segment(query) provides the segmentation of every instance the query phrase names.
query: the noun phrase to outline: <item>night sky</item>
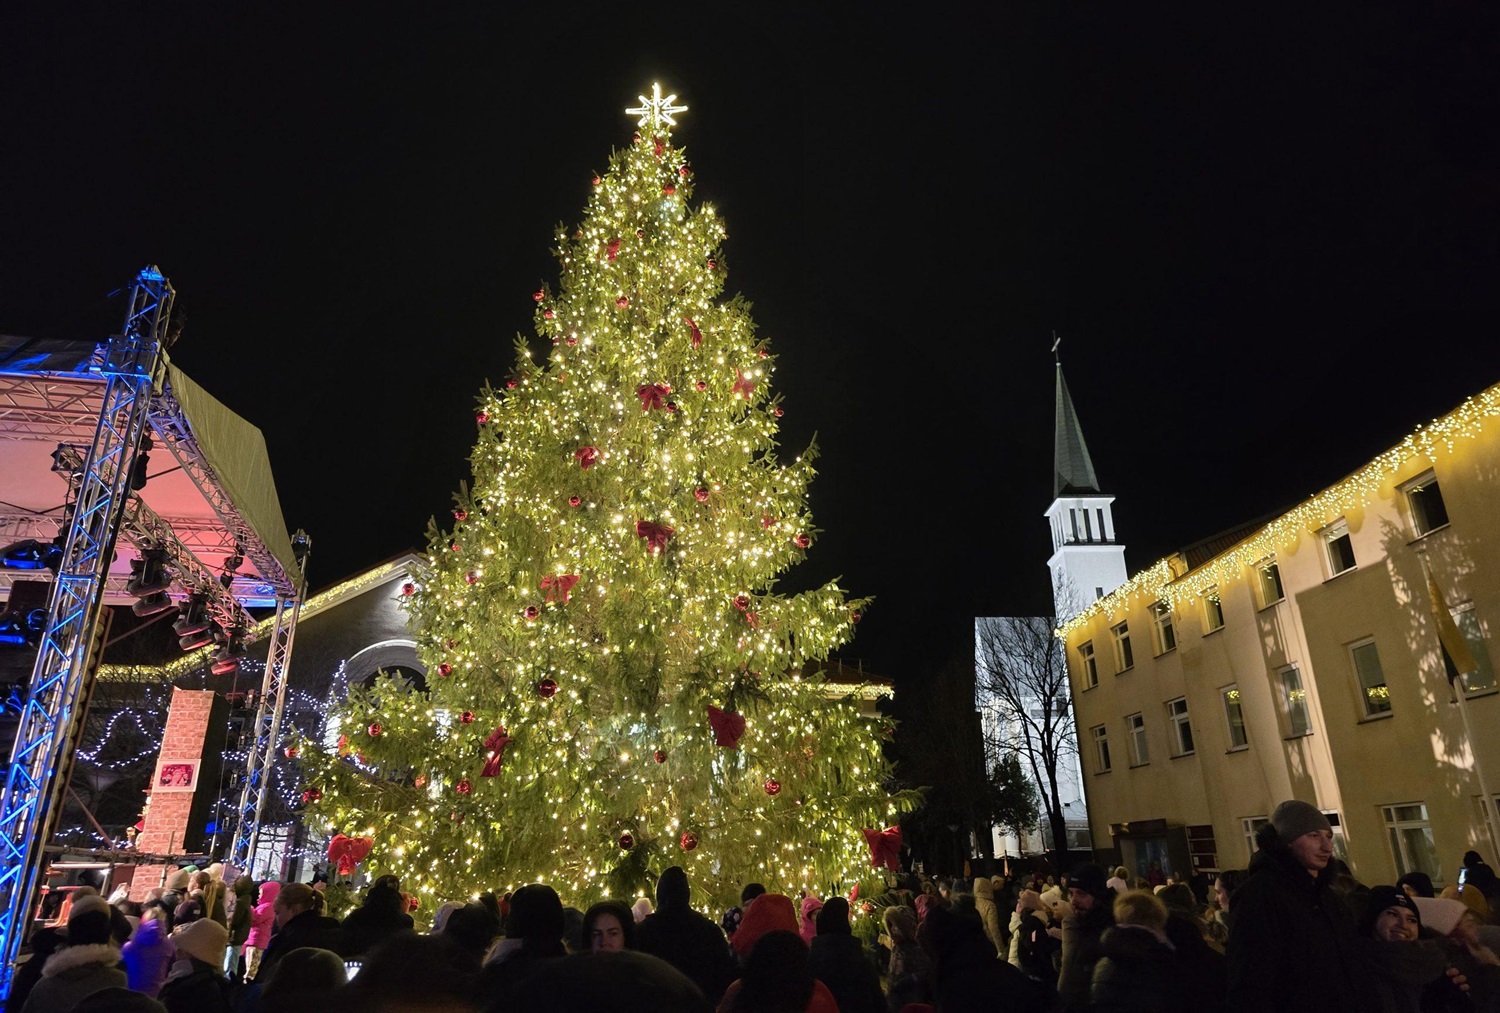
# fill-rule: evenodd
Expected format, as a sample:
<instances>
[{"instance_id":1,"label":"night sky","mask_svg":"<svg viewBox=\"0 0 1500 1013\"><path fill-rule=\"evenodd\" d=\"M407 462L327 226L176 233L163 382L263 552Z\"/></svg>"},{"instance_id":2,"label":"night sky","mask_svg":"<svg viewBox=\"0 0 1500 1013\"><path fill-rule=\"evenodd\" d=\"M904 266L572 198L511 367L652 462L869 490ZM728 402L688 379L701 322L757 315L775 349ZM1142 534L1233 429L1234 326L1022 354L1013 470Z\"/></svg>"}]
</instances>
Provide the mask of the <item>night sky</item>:
<instances>
[{"instance_id":1,"label":"night sky","mask_svg":"<svg viewBox=\"0 0 1500 1013\"><path fill-rule=\"evenodd\" d=\"M468 474L476 391L510 370L514 334L531 333L532 291L558 274L548 251L554 225L579 221L594 173L635 127L621 111L656 79L690 107L674 136L729 228L727 293L743 292L777 353L785 455L817 435L822 455L811 502L822 536L780 589L794 591L840 575L847 591L877 599L844 656L909 685L970 646L973 615L1033 613L1049 605L1045 510L1051 498L1053 330L1102 485L1111 493L1132 571L1177 547L1297 501L1352 470L1411 430L1500 379L1495 325L1500 251L1500 13L1480 2L1196 6L1153 15L1150 5L1046 0L979 15L956 3L863 9L846 21L781 5L535 5L243 5L7 5L0 29L0 333L100 339L118 328L123 308L107 296L153 262L173 281L186 330L172 357L202 385L265 432L287 522L312 534L311 583L320 588L423 542L424 525ZM775 13L706 13L751 6Z\"/></svg>"}]
</instances>

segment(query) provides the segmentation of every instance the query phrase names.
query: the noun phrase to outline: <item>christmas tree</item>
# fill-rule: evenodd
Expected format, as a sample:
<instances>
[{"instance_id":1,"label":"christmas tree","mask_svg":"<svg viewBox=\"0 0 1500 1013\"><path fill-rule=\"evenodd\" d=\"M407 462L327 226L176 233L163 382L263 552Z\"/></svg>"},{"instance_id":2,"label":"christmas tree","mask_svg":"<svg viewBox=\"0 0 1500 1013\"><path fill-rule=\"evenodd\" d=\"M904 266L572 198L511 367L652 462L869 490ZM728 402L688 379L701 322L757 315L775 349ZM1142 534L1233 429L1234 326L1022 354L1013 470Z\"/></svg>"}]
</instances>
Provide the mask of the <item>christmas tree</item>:
<instances>
[{"instance_id":1,"label":"christmas tree","mask_svg":"<svg viewBox=\"0 0 1500 1013\"><path fill-rule=\"evenodd\" d=\"M594 183L581 226L556 232L559 286L534 292L536 331L552 345L548 364L537 366L523 338L510 379L480 396L472 485L459 489L451 532L430 526L430 576L402 590L428 671L425 694L390 676L353 690L333 716L342 732L336 749L301 742L308 820L360 856L371 839L367 868L399 874L426 906L541 880L573 903L639 894L671 864L686 866L698 897L731 904L749 880L783 891L846 889L874 873L864 830L888 826L914 799L885 791L887 721L832 693L817 663L851 636L865 601L848 599L835 582L796 595L775 592L776 577L804 557L817 534L806 504L814 449L784 462L775 453L780 404L769 388L775 360L740 298L722 299L724 226L708 204L693 205L693 170L670 136L677 108L656 89L636 110L641 130Z\"/></svg>"}]
</instances>

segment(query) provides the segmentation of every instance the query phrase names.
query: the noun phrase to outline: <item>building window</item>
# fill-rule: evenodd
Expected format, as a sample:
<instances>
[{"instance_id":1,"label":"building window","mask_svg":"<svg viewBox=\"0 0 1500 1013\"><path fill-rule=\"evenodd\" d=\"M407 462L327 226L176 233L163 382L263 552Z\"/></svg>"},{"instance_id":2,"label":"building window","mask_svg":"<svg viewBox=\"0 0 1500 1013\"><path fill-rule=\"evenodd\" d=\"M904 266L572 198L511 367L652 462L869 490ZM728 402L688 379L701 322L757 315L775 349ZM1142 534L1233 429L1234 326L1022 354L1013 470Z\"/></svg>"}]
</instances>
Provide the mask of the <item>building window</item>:
<instances>
[{"instance_id":1,"label":"building window","mask_svg":"<svg viewBox=\"0 0 1500 1013\"><path fill-rule=\"evenodd\" d=\"M1231 751L1249 747L1239 689L1236 685L1230 685L1220 690L1228 727L1230 745Z\"/></svg>"},{"instance_id":2,"label":"building window","mask_svg":"<svg viewBox=\"0 0 1500 1013\"><path fill-rule=\"evenodd\" d=\"M1350 646L1350 655L1358 679L1365 716L1372 717L1390 713L1392 709L1386 679L1382 670L1375 642L1370 638Z\"/></svg>"},{"instance_id":3,"label":"building window","mask_svg":"<svg viewBox=\"0 0 1500 1013\"><path fill-rule=\"evenodd\" d=\"M1242 828L1247 844L1247 861L1253 859L1258 850L1256 839L1256 835L1260 828L1269 823L1269 817L1264 815L1242 818Z\"/></svg>"},{"instance_id":4,"label":"building window","mask_svg":"<svg viewBox=\"0 0 1500 1013\"><path fill-rule=\"evenodd\" d=\"M1277 563L1272 560L1267 560L1255 565L1254 570L1259 608L1264 608L1283 600L1285 596Z\"/></svg>"},{"instance_id":5,"label":"building window","mask_svg":"<svg viewBox=\"0 0 1500 1013\"><path fill-rule=\"evenodd\" d=\"M1172 728L1173 743L1177 756L1184 756L1194 753L1195 749L1193 735L1188 712L1188 704L1184 697L1167 702L1168 717Z\"/></svg>"},{"instance_id":6,"label":"building window","mask_svg":"<svg viewBox=\"0 0 1500 1013\"><path fill-rule=\"evenodd\" d=\"M1132 766L1140 766L1149 763L1149 751L1143 714L1137 713L1126 717L1127 735L1130 748Z\"/></svg>"},{"instance_id":7,"label":"building window","mask_svg":"<svg viewBox=\"0 0 1500 1013\"><path fill-rule=\"evenodd\" d=\"M1343 518L1323 530L1322 537L1330 570L1330 576L1335 576L1354 568L1356 564L1347 524Z\"/></svg>"},{"instance_id":8,"label":"building window","mask_svg":"<svg viewBox=\"0 0 1500 1013\"><path fill-rule=\"evenodd\" d=\"M1217 586L1213 586L1206 590L1200 597L1201 607L1205 634L1214 632L1224 627L1224 620L1221 602Z\"/></svg>"},{"instance_id":9,"label":"building window","mask_svg":"<svg viewBox=\"0 0 1500 1013\"><path fill-rule=\"evenodd\" d=\"M1109 771L1111 767L1111 758L1106 726L1100 725L1091 728L1091 732L1096 754L1096 772L1101 773Z\"/></svg>"},{"instance_id":10,"label":"building window","mask_svg":"<svg viewBox=\"0 0 1500 1013\"><path fill-rule=\"evenodd\" d=\"M1450 524L1440 489L1434 475L1430 472L1403 487L1410 513L1415 535L1419 537Z\"/></svg>"},{"instance_id":11,"label":"building window","mask_svg":"<svg viewBox=\"0 0 1500 1013\"><path fill-rule=\"evenodd\" d=\"M1464 676L1465 691L1470 694L1492 690L1496 687L1495 675L1482 628L1471 601L1453 609L1451 614L1457 627L1464 637L1476 664L1475 670ZM1445 666L1452 666L1444 654Z\"/></svg>"},{"instance_id":12,"label":"building window","mask_svg":"<svg viewBox=\"0 0 1500 1013\"><path fill-rule=\"evenodd\" d=\"M1079 645L1078 650L1081 661L1084 689L1091 689L1097 686L1098 678L1097 661L1091 640Z\"/></svg>"},{"instance_id":13,"label":"building window","mask_svg":"<svg viewBox=\"0 0 1500 1013\"><path fill-rule=\"evenodd\" d=\"M1347 864L1348 860L1347 844L1339 813L1335 810L1322 810L1322 812L1330 821L1334 857Z\"/></svg>"},{"instance_id":14,"label":"building window","mask_svg":"<svg viewBox=\"0 0 1500 1013\"><path fill-rule=\"evenodd\" d=\"M1152 605L1152 611L1155 641L1158 655L1164 654L1175 649L1177 645L1170 602L1160 601Z\"/></svg>"},{"instance_id":15,"label":"building window","mask_svg":"<svg viewBox=\"0 0 1500 1013\"><path fill-rule=\"evenodd\" d=\"M1441 870L1425 803L1386 805L1382 809L1398 876L1403 876L1411 872L1425 872L1436 885L1442 885Z\"/></svg>"},{"instance_id":16,"label":"building window","mask_svg":"<svg viewBox=\"0 0 1500 1013\"><path fill-rule=\"evenodd\" d=\"M1113 638L1117 671L1121 672L1131 669L1134 663L1128 627L1128 622L1122 622L1111 628Z\"/></svg>"},{"instance_id":17,"label":"building window","mask_svg":"<svg viewBox=\"0 0 1500 1013\"><path fill-rule=\"evenodd\" d=\"M1296 666L1290 666L1280 671L1279 677L1283 706L1286 715L1289 737L1307 735L1311 730L1305 690L1301 679L1300 672Z\"/></svg>"}]
</instances>

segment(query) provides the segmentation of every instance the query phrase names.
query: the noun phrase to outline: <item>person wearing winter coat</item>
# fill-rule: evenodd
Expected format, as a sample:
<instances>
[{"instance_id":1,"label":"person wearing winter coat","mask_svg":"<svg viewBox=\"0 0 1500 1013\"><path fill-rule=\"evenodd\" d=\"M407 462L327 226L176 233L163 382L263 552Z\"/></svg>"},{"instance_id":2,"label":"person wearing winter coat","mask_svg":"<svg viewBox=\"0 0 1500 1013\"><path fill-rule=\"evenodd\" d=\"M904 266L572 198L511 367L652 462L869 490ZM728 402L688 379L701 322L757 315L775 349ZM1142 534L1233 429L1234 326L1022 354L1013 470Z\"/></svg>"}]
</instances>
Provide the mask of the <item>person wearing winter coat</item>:
<instances>
[{"instance_id":1,"label":"person wearing winter coat","mask_svg":"<svg viewBox=\"0 0 1500 1013\"><path fill-rule=\"evenodd\" d=\"M810 944L817 934L816 918L823 905L823 901L815 895L810 894L801 900L798 928L799 934L805 943Z\"/></svg>"},{"instance_id":2,"label":"person wearing winter coat","mask_svg":"<svg viewBox=\"0 0 1500 1013\"><path fill-rule=\"evenodd\" d=\"M1102 955L1094 968L1090 991L1093 1013L1184 1013L1199 1008L1204 998L1187 987L1180 974L1176 952L1165 931L1170 912L1157 895L1144 891L1130 891L1116 897L1112 909L1115 925L1104 932L1101 941Z\"/></svg>"},{"instance_id":3,"label":"person wearing winter coat","mask_svg":"<svg viewBox=\"0 0 1500 1013\"><path fill-rule=\"evenodd\" d=\"M1447 960L1466 981L1472 1008L1489 1013L1500 1011L1500 954L1484 944L1480 937L1480 929L1472 912L1461 901L1451 898L1414 898L1423 927L1443 948Z\"/></svg>"},{"instance_id":4,"label":"person wearing winter coat","mask_svg":"<svg viewBox=\"0 0 1500 1013\"><path fill-rule=\"evenodd\" d=\"M175 946L170 937L172 926L169 912L158 902L151 902L142 909L141 921L132 936L122 947L122 958L126 968L129 989L156 998L176 958Z\"/></svg>"},{"instance_id":5,"label":"person wearing winter coat","mask_svg":"<svg viewBox=\"0 0 1500 1013\"><path fill-rule=\"evenodd\" d=\"M1459 1013L1476 1009L1458 982L1458 972L1448 962L1442 946L1435 938L1422 939L1422 920L1418 903L1397 886L1375 886L1358 921L1358 945L1363 962L1360 973L1368 978L1369 1013Z\"/></svg>"},{"instance_id":6,"label":"person wearing winter coat","mask_svg":"<svg viewBox=\"0 0 1500 1013\"><path fill-rule=\"evenodd\" d=\"M243 950L247 944L256 904L256 884L249 875L240 875L230 887L229 910L229 942L226 954L226 974L236 982L244 976Z\"/></svg>"},{"instance_id":7,"label":"person wearing winter coat","mask_svg":"<svg viewBox=\"0 0 1500 1013\"><path fill-rule=\"evenodd\" d=\"M284 885L276 895L273 907L276 931L261 957L258 977L270 974L279 958L296 948L307 947L331 950L344 955L343 933L338 920L317 913L316 892L306 883L295 882Z\"/></svg>"},{"instance_id":8,"label":"person wearing winter coat","mask_svg":"<svg viewBox=\"0 0 1500 1013\"><path fill-rule=\"evenodd\" d=\"M898 1013L907 1003L931 1003L932 962L918 942L918 922L912 909L901 905L891 905L885 909L882 918L889 943L890 956L887 971L887 996L891 1013Z\"/></svg>"},{"instance_id":9,"label":"person wearing winter coat","mask_svg":"<svg viewBox=\"0 0 1500 1013\"><path fill-rule=\"evenodd\" d=\"M1315 807L1297 799L1280 803L1255 838L1259 849L1234 897L1227 950L1228 986L1227 1009L1232 1013L1358 1013L1366 1008L1362 1000L1354 920L1332 888L1332 835L1330 821Z\"/></svg>"},{"instance_id":10,"label":"person wearing winter coat","mask_svg":"<svg viewBox=\"0 0 1500 1013\"><path fill-rule=\"evenodd\" d=\"M842 1013L827 986L813 975L810 968L808 947L795 932L777 929L765 933L759 938L741 975L732 982L715 1008L717 1013Z\"/></svg>"},{"instance_id":11,"label":"person wearing winter coat","mask_svg":"<svg viewBox=\"0 0 1500 1013\"><path fill-rule=\"evenodd\" d=\"M171 937L178 957L157 997L170 1013L232 1013L236 1005L234 991L221 970L228 941L228 931L222 924L210 918L202 918L178 928Z\"/></svg>"},{"instance_id":12,"label":"person wearing winter coat","mask_svg":"<svg viewBox=\"0 0 1500 1013\"><path fill-rule=\"evenodd\" d=\"M346 949L345 956L351 958L361 957L387 939L397 935L414 931L414 920L407 912L399 890L387 884L377 883L367 890L362 906L347 914L342 923Z\"/></svg>"},{"instance_id":13,"label":"person wearing winter coat","mask_svg":"<svg viewBox=\"0 0 1500 1013\"><path fill-rule=\"evenodd\" d=\"M94 894L79 897L72 902L67 923L67 945L53 953L42 967L40 979L31 990L21 1009L22 1013L65 1013L81 1000L99 990L114 986L128 986L126 971L120 965L120 950L111 943L111 908L103 898Z\"/></svg>"},{"instance_id":14,"label":"person wearing winter coat","mask_svg":"<svg viewBox=\"0 0 1500 1013\"><path fill-rule=\"evenodd\" d=\"M781 894L763 894L747 910L731 944L732 951L741 968L747 962L751 952L761 936L771 931L791 931L800 935L795 907L791 898ZM757 909L755 905L760 903L766 897L766 903Z\"/></svg>"},{"instance_id":15,"label":"person wearing winter coat","mask_svg":"<svg viewBox=\"0 0 1500 1013\"><path fill-rule=\"evenodd\" d=\"M270 944L275 920L274 906L282 885L274 880L261 883L258 893L258 902L253 907L244 945L245 963L244 979L250 981L257 977L264 952Z\"/></svg>"},{"instance_id":16,"label":"person wearing winter coat","mask_svg":"<svg viewBox=\"0 0 1500 1013\"><path fill-rule=\"evenodd\" d=\"M736 976L736 970L727 939L720 925L690 907L690 887L685 871L677 865L664 870L658 881L656 910L637 926L635 937L636 948L670 963L697 984L711 1004L717 1005ZM743 936L765 900L772 895L767 894L754 899L736 935L737 942ZM795 917L790 928L795 932ZM791 900L783 898L789 907Z\"/></svg>"},{"instance_id":17,"label":"person wearing winter coat","mask_svg":"<svg viewBox=\"0 0 1500 1013\"><path fill-rule=\"evenodd\" d=\"M1083 863L1069 877L1069 909L1062 920L1061 960L1057 986L1061 1007L1067 1013L1088 1010L1095 966L1103 955L1102 938L1104 932L1113 925L1113 891L1108 888L1104 869L1095 863Z\"/></svg>"},{"instance_id":18,"label":"person wearing winter coat","mask_svg":"<svg viewBox=\"0 0 1500 1013\"><path fill-rule=\"evenodd\" d=\"M933 995L936 1009L944 1013L1047 1013L1054 1008L1046 989L998 957L978 917L951 909L934 906L918 929L919 942L933 963Z\"/></svg>"},{"instance_id":19,"label":"person wearing winter coat","mask_svg":"<svg viewBox=\"0 0 1500 1013\"><path fill-rule=\"evenodd\" d=\"M820 907L816 921L817 934L809 945L808 967L813 977L822 982L833 995L841 1013L885 1013L885 996L881 989L879 972L858 938L853 935L849 920L849 904L843 897L831 897Z\"/></svg>"},{"instance_id":20,"label":"person wearing winter coat","mask_svg":"<svg viewBox=\"0 0 1500 1013\"><path fill-rule=\"evenodd\" d=\"M999 915L995 900L993 883L991 879L984 877L977 877L973 885L973 894L975 906L987 935L995 945L998 954L1004 954L1006 950L1005 940L999 921Z\"/></svg>"}]
</instances>

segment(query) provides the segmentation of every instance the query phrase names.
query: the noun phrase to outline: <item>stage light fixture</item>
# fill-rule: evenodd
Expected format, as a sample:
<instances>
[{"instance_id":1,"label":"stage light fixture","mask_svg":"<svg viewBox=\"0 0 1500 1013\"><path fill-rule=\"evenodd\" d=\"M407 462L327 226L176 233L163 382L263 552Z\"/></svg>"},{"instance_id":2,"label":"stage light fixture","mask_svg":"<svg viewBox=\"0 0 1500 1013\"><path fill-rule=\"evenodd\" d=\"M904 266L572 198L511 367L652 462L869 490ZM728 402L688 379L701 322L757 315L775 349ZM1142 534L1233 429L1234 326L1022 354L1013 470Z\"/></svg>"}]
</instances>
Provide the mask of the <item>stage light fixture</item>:
<instances>
[{"instance_id":1,"label":"stage light fixture","mask_svg":"<svg viewBox=\"0 0 1500 1013\"><path fill-rule=\"evenodd\" d=\"M246 635L243 629L237 627L227 635L213 655L213 660L210 668L212 673L217 676L227 675L237 672L240 666L239 658L245 653L246 647L245 643Z\"/></svg>"},{"instance_id":2,"label":"stage light fixture","mask_svg":"<svg viewBox=\"0 0 1500 1013\"><path fill-rule=\"evenodd\" d=\"M206 634L213 622L207 611L207 596L195 593L189 600L183 613L173 624L173 630L180 638Z\"/></svg>"},{"instance_id":3,"label":"stage light fixture","mask_svg":"<svg viewBox=\"0 0 1500 1013\"><path fill-rule=\"evenodd\" d=\"M164 591L170 586L172 578L166 567L166 552L160 549L147 549L142 551L142 555L130 562L132 573L126 584L126 592L139 598L151 596Z\"/></svg>"},{"instance_id":4,"label":"stage light fixture","mask_svg":"<svg viewBox=\"0 0 1500 1013\"><path fill-rule=\"evenodd\" d=\"M132 490L138 491L144 488L148 480L149 451L154 449L154 443L149 434L143 434L138 449L131 475L130 486Z\"/></svg>"},{"instance_id":5,"label":"stage light fixture","mask_svg":"<svg viewBox=\"0 0 1500 1013\"><path fill-rule=\"evenodd\" d=\"M0 615L0 645L14 646L31 648L37 646L46 627L47 608L37 608L21 609L10 609Z\"/></svg>"},{"instance_id":6,"label":"stage light fixture","mask_svg":"<svg viewBox=\"0 0 1500 1013\"><path fill-rule=\"evenodd\" d=\"M132 612L138 617L148 617L175 608L176 604L169 598L165 592L157 592L142 597L131 606Z\"/></svg>"},{"instance_id":7,"label":"stage light fixture","mask_svg":"<svg viewBox=\"0 0 1500 1013\"><path fill-rule=\"evenodd\" d=\"M61 562L63 548L55 542L45 542L34 539L26 539L12 543L0 551L0 565L7 569L28 570L48 569L56 572Z\"/></svg>"}]
</instances>

